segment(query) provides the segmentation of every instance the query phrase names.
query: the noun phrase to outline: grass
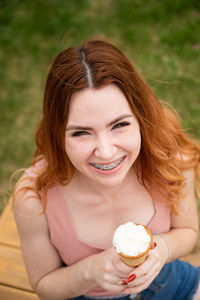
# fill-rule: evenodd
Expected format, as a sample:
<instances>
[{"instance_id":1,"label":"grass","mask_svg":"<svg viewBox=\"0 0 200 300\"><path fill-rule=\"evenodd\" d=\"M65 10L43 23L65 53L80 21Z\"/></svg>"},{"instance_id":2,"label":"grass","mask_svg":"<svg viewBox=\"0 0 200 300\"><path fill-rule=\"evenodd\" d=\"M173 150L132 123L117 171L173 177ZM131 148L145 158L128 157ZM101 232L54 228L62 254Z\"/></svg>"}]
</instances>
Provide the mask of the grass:
<instances>
[{"instance_id":1,"label":"grass","mask_svg":"<svg viewBox=\"0 0 200 300\"><path fill-rule=\"evenodd\" d=\"M1 90L0 103L0 138L1 142L0 153L0 212L8 199L7 192L9 188L9 178L14 171L20 168L29 166L35 148L33 139L35 130L40 118L44 85L49 66L54 56L61 50L73 44L77 45L89 36L103 35L112 39L127 55L133 62L138 70L146 79L158 97L173 104L183 119L183 125L200 140L200 73L200 37L199 33L200 23L200 0L147 0L89 0L14 0L10 1L0 0L0 20L1 30L0 41L1 45L0 52L0 86Z\"/></svg>"}]
</instances>

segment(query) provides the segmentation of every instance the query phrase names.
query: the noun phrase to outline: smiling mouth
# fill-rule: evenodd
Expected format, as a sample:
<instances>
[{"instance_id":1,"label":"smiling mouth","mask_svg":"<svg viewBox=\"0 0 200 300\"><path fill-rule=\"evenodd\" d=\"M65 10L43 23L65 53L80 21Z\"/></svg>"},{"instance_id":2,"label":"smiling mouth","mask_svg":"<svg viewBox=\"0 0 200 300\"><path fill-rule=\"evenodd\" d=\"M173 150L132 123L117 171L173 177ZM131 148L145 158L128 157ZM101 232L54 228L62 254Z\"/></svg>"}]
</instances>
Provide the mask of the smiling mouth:
<instances>
[{"instance_id":1,"label":"smiling mouth","mask_svg":"<svg viewBox=\"0 0 200 300\"><path fill-rule=\"evenodd\" d=\"M123 157L116 161L112 163L108 164L101 164L91 163L89 164L96 168L102 170L107 171L111 170L115 168L123 161L126 156L123 156Z\"/></svg>"}]
</instances>

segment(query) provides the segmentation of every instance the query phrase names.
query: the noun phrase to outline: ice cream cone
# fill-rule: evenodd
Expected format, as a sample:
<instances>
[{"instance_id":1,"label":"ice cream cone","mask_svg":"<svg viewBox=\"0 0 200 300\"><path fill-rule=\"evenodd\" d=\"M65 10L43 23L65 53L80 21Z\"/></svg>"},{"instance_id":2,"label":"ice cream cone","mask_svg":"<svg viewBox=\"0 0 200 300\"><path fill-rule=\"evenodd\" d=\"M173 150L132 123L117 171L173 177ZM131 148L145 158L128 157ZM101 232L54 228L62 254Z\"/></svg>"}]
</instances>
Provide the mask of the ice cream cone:
<instances>
[{"instance_id":1,"label":"ice cream cone","mask_svg":"<svg viewBox=\"0 0 200 300\"><path fill-rule=\"evenodd\" d=\"M149 242L145 251L143 251L137 255L133 256L128 255L121 252L117 254L119 254L122 261L126 264L130 266L134 266L134 267L139 265L144 262L145 258L147 257L148 253L151 248L153 239L152 236L151 231L145 226L143 226L146 231L146 232L149 236L150 237ZM134 224L137 225L139 224Z\"/></svg>"}]
</instances>

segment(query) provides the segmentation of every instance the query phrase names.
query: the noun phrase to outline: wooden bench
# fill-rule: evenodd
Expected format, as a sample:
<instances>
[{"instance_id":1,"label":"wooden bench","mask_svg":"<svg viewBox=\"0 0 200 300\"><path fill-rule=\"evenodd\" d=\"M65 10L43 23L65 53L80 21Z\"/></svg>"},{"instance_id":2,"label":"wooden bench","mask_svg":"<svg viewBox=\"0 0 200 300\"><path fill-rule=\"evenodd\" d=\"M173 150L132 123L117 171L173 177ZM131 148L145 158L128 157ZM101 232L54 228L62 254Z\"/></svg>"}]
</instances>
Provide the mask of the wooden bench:
<instances>
[{"instance_id":1,"label":"wooden bench","mask_svg":"<svg viewBox=\"0 0 200 300\"><path fill-rule=\"evenodd\" d=\"M9 203L4 210L4 211L0 218L0 300L40 300L37 296L33 291L29 283L22 257L19 239L16 226L13 215L11 202ZM195 265L200 265L200 253L192 254L185 257L183 259Z\"/></svg>"},{"instance_id":2,"label":"wooden bench","mask_svg":"<svg viewBox=\"0 0 200 300\"><path fill-rule=\"evenodd\" d=\"M33 291L29 283L22 257L20 246L20 243L17 230L12 211L12 205L13 204L9 203L4 210L0 218L0 300L40 300L37 296Z\"/></svg>"}]
</instances>

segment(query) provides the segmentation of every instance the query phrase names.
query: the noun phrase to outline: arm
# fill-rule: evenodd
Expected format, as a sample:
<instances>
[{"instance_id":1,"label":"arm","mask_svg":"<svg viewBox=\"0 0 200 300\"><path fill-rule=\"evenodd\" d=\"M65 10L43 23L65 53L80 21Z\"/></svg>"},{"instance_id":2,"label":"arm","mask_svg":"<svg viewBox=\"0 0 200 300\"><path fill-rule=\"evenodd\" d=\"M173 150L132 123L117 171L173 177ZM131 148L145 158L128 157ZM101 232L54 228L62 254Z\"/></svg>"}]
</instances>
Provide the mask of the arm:
<instances>
[{"instance_id":1,"label":"arm","mask_svg":"<svg viewBox=\"0 0 200 300\"><path fill-rule=\"evenodd\" d=\"M185 184L182 191L185 197L181 203L180 210L180 215L171 214L171 230L162 237L158 235L154 235L154 240L157 244L157 247L150 251L149 255L145 262L134 270L134 274L136 275L136 279L131 283L130 282L129 287L124 292L131 293L136 293L140 292L149 286L156 276L158 275L164 264L173 260L181 257L185 255L191 251L194 247L196 243L198 235L198 229L199 225L198 220L198 216L196 202L194 188L194 170L188 170L183 173L185 180Z\"/></svg>"},{"instance_id":2,"label":"arm","mask_svg":"<svg viewBox=\"0 0 200 300\"><path fill-rule=\"evenodd\" d=\"M27 270L30 282L33 288L41 299L58 300L75 297L86 293L97 285L101 286L107 290L120 293L124 290L124 287L118 283L131 272L132 268L123 264L116 253L113 248L98 254L86 258L68 267L64 266L57 251L51 243L49 236L48 224L45 215L41 214L42 208L40 200L36 198L35 194L31 192L18 193L14 203L14 213L20 237L23 257Z\"/></svg>"},{"instance_id":3,"label":"arm","mask_svg":"<svg viewBox=\"0 0 200 300\"><path fill-rule=\"evenodd\" d=\"M168 234L167 232L164 236L168 244L169 250L169 257L167 261L168 262L181 257L192 251L197 241L199 230L199 225L197 208L195 195L194 180L194 170L188 170L183 173L185 180L185 184L182 190L183 194L185 195L185 199L181 202L180 209L181 215L177 215L171 214L171 226L172 228Z\"/></svg>"}]
</instances>

